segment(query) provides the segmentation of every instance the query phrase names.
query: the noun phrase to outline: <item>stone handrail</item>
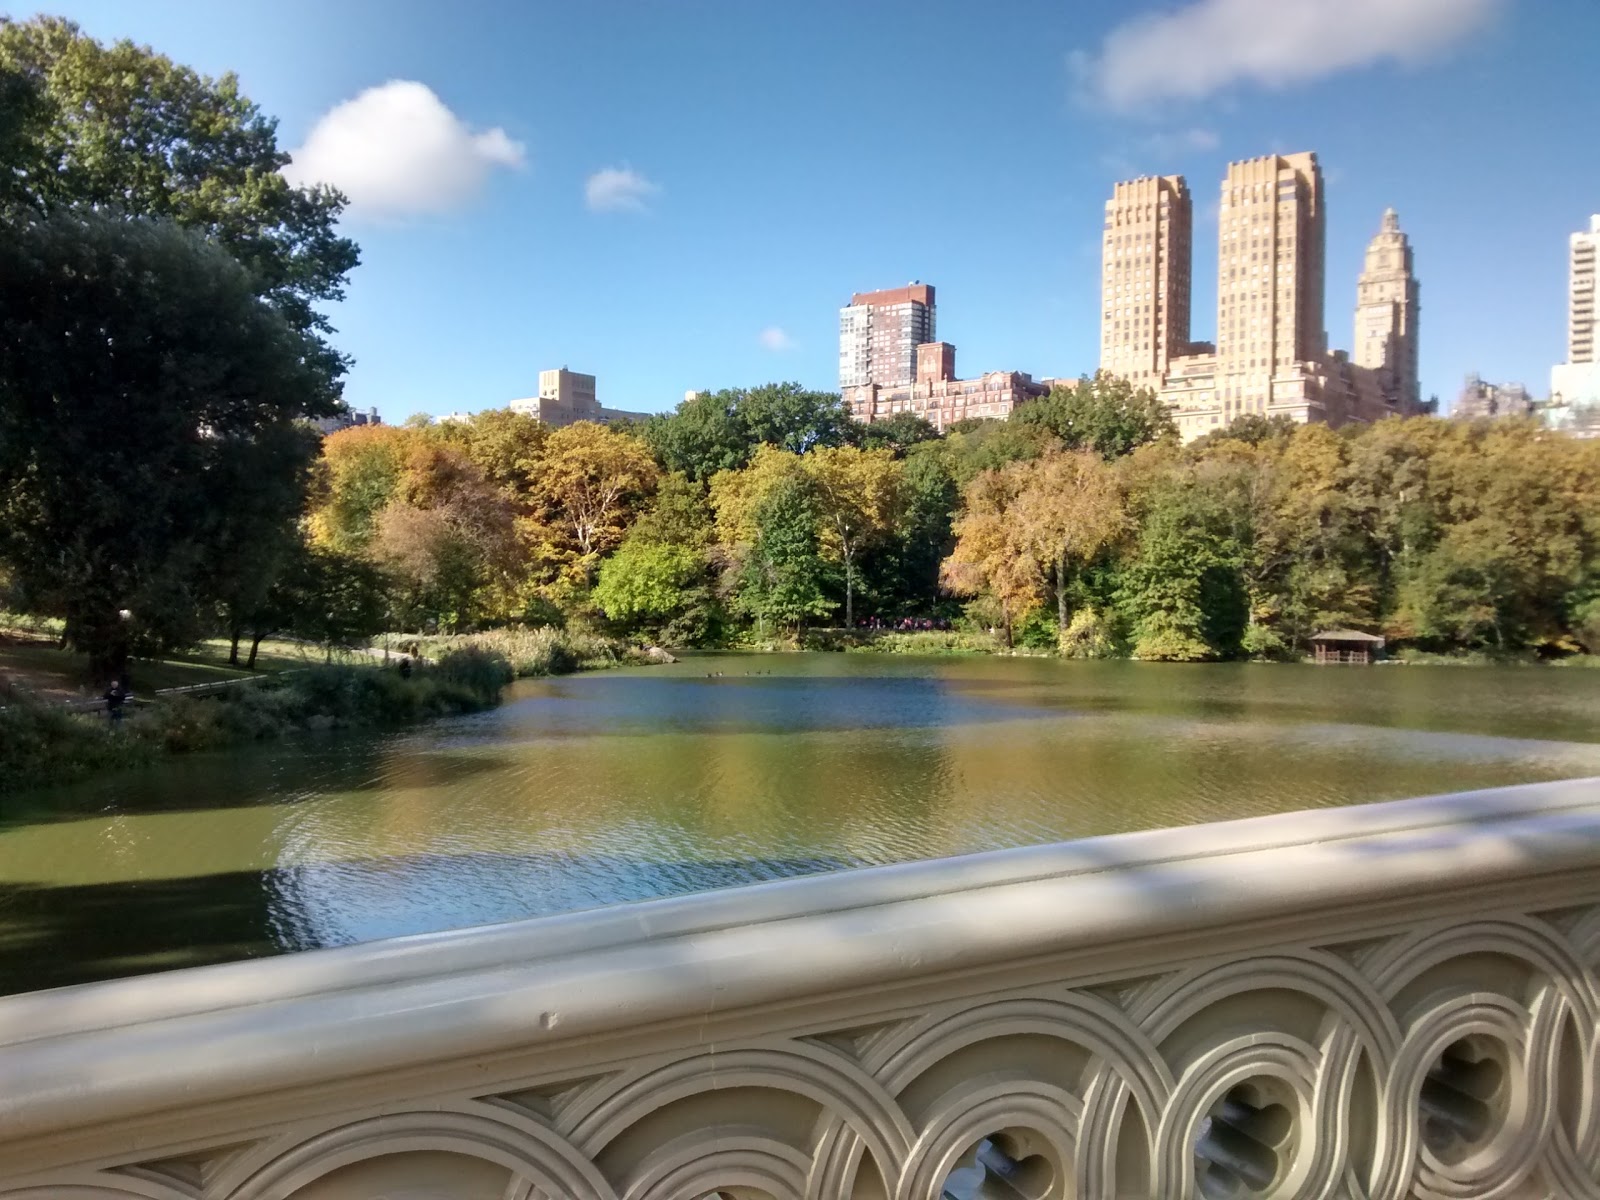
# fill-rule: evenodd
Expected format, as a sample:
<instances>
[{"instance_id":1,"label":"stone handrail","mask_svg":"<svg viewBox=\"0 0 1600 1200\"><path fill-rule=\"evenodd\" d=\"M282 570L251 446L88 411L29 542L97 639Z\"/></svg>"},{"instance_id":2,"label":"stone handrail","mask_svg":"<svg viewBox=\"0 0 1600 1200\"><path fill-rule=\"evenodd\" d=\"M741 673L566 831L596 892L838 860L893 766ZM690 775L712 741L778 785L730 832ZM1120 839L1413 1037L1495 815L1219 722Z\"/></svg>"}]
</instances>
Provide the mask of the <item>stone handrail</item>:
<instances>
[{"instance_id":1,"label":"stone handrail","mask_svg":"<svg viewBox=\"0 0 1600 1200\"><path fill-rule=\"evenodd\" d=\"M1132 834L808 878L541 919L15 996L0 1001L0 1196L7 1200L756 1200L935 1200L939 1197L1600 1197L1600 780L1580 780Z\"/></svg>"}]
</instances>

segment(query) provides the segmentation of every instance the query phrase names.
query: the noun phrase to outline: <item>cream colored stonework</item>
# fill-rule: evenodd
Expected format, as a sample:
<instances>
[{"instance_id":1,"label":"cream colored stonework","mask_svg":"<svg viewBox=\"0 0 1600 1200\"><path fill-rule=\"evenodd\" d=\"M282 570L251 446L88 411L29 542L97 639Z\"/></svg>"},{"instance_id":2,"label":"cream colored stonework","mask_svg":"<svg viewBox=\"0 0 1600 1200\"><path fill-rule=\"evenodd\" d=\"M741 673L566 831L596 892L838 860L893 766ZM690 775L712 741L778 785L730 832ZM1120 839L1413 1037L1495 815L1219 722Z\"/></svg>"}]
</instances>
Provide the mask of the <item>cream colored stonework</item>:
<instances>
[{"instance_id":1,"label":"cream colored stonework","mask_svg":"<svg viewBox=\"0 0 1600 1200\"><path fill-rule=\"evenodd\" d=\"M1581 1197L1600 1196L1600 781L1585 780L1111 837L813 878L504 925L0 999L0 1195L7 1200L799 1200L935 1200L939 1197Z\"/></svg>"}]
</instances>

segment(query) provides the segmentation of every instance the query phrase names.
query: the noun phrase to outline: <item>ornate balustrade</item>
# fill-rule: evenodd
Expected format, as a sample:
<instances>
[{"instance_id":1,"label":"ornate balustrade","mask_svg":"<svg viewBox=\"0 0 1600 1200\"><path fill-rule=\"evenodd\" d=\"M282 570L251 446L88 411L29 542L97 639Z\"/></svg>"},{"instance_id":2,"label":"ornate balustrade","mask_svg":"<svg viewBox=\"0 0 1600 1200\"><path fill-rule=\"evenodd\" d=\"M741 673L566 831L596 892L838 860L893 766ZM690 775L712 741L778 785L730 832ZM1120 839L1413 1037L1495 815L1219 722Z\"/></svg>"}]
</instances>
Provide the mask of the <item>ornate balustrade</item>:
<instances>
[{"instance_id":1,"label":"ornate balustrade","mask_svg":"<svg viewBox=\"0 0 1600 1200\"><path fill-rule=\"evenodd\" d=\"M18 996L0 1001L0 1196L7 1200L637 1200L997 1197L1600 1197L1600 781L1577 781L1104 838L799 880L499 926Z\"/></svg>"}]
</instances>

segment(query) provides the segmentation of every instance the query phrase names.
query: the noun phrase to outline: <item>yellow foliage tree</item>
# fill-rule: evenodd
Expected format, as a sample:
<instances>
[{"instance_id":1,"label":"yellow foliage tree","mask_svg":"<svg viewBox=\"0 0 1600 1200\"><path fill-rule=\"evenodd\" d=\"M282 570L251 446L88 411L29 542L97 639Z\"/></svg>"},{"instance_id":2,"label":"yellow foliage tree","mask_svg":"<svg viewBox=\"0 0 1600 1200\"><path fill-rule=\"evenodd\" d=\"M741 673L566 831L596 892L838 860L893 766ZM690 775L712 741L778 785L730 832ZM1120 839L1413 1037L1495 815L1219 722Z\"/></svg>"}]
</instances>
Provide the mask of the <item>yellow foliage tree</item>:
<instances>
[{"instance_id":1,"label":"yellow foliage tree","mask_svg":"<svg viewBox=\"0 0 1600 1200\"><path fill-rule=\"evenodd\" d=\"M533 514L525 522L525 531L536 557L556 581L571 587L585 587L591 583L601 557L619 545L629 524L656 489L660 470L644 445L635 438L592 422L580 422L552 431L526 465Z\"/></svg>"},{"instance_id":2,"label":"yellow foliage tree","mask_svg":"<svg viewBox=\"0 0 1600 1200\"><path fill-rule=\"evenodd\" d=\"M1000 610L1007 644L1011 643L1013 625L1043 598L1043 580L1034 559L1018 551L1013 511L1027 481L1026 463L1012 463L1002 468L985 471L972 480L963 491L964 508L953 527L957 540L953 551L941 566L941 581L953 594L965 596L991 595Z\"/></svg>"},{"instance_id":3,"label":"yellow foliage tree","mask_svg":"<svg viewBox=\"0 0 1600 1200\"><path fill-rule=\"evenodd\" d=\"M845 584L845 627L854 627L854 595L858 556L863 550L889 536L895 530L905 505L904 468L891 449L866 450L847 446L815 448L802 459L802 466L813 482L819 510L823 553L842 565Z\"/></svg>"},{"instance_id":4,"label":"yellow foliage tree","mask_svg":"<svg viewBox=\"0 0 1600 1200\"><path fill-rule=\"evenodd\" d=\"M1038 578L1051 580L1056 597L1059 629L1065 633L1071 620L1071 592L1080 571L1133 528L1118 473L1091 449L1050 453L1032 462L1016 464L1022 483L1010 510L1008 523L1015 552L1029 559Z\"/></svg>"}]
</instances>

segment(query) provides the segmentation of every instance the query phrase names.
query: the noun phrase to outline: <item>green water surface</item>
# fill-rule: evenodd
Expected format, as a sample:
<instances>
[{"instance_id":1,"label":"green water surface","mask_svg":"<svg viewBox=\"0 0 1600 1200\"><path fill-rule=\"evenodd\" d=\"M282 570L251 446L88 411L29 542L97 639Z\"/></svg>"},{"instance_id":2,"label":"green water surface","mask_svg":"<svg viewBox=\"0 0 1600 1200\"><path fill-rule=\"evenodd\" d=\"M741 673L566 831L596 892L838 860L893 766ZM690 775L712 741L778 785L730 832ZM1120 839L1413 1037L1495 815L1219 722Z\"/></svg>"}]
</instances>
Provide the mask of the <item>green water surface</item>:
<instances>
[{"instance_id":1,"label":"green water surface","mask_svg":"<svg viewBox=\"0 0 1600 1200\"><path fill-rule=\"evenodd\" d=\"M1600 672L1573 669L1170 665L989 658L925 659L862 655L713 655L677 664L519 684L499 710L395 733L327 736L172 761L148 770L8 799L0 811L0 991L10 992L174 967L451 928L791 875L1127 830L1600 773Z\"/></svg>"}]
</instances>

